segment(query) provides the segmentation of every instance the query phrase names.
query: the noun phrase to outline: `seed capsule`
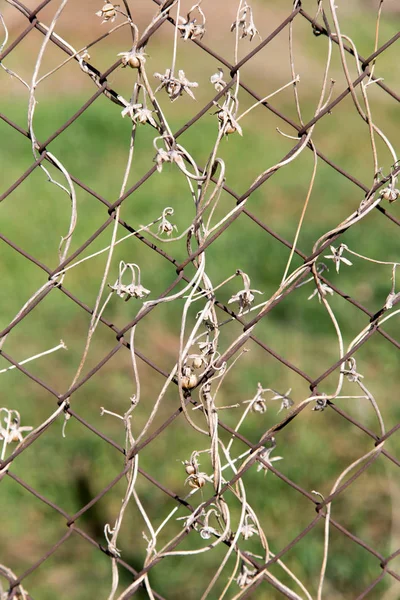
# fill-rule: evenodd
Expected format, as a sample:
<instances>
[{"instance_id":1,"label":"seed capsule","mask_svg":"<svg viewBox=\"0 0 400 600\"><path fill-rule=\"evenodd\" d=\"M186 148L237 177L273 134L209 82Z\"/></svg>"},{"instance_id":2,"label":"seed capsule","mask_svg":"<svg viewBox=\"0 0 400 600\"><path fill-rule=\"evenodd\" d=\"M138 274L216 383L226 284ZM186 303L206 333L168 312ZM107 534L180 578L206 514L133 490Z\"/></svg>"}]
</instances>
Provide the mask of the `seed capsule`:
<instances>
[{"instance_id":1,"label":"seed capsule","mask_svg":"<svg viewBox=\"0 0 400 600\"><path fill-rule=\"evenodd\" d=\"M399 195L399 190L388 187L387 187L383 189L381 194L384 199L389 201L391 203L397 200L397 199Z\"/></svg>"},{"instance_id":2,"label":"seed capsule","mask_svg":"<svg viewBox=\"0 0 400 600\"><path fill-rule=\"evenodd\" d=\"M202 367L203 363L203 359L201 356L197 356L193 358L192 364L193 368L198 369L199 369Z\"/></svg>"},{"instance_id":3,"label":"seed capsule","mask_svg":"<svg viewBox=\"0 0 400 600\"><path fill-rule=\"evenodd\" d=\"M132 68L139 68L140 66L140 62L139 58L135 55L132 55L127 59L126 64L128 65Z\"/></svg>"},{"instance_id":4,"label":"seed capsule","mask_svg":"<svg viewBox=\"0 0 400 600\"><path fill-rule=\"evenodd\" d=\"M193 373L189 374L191 375L186 375L182 377L182 387L185 389L191 389L195 387L197 385L198 381L198 377Z\"/></svg>"},{"instance_id":5,"label":"seed capsule","mask_svg":"<svg viewBox=\"0 0 400 600\"><path fill-rule=\"evenodd\" d=\"M188 475L194 475L196 472L196 470L194 466L190 462L186 461L185 462L185 470Z\"/></svg>"},{"instance_id":6,"label":"seed capsule","mask_svg":"<svg viewBox=\"0 0 400 600\"><path fill-rule=\"evenodd\" d=\"M197 489L200 488L204 487L205 483L206 485L206 480L203 476L199 475L200 476L193 476L188 482L190 486Z\"/></svg>"}]
</instances>

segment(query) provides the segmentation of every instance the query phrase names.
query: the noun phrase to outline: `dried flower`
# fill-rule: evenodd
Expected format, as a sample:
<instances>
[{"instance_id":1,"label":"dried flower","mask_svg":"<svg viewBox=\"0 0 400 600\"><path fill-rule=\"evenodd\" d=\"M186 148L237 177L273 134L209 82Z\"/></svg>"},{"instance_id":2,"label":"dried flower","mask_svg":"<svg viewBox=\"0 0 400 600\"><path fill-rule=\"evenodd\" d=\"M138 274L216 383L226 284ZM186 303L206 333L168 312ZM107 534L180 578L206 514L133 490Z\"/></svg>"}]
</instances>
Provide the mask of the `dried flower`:
<instances>
[{"instance_id":1,"label":"dried flower","mask_svg":"<svg viewBox=\"0 0 400 600\"><path fill-rule=\"evenodd\" d=\"M33 427L20 425L21 420L19 412L15 410L9 410L5 408L1 408L0 413L5 412L7 416L3 419L5 424L3 427L0 421L0 440L4 441L6 445L7 444L18 442L22 442L24 438L23 437L22 433L32 431Z\"/></svg>"},{"instance_id":2,"label":"dried flower","mask_svg":"<svg viewBox=\"0 0 400 600\"><path fill-rule=\"evenodd\" d=\"M161 221L158 228L158 234L160 235L164 233L169 237L170 236L171 236L174 230L178 231L177 226L171 223L166 217L166 215L174 215L174 210L170 207L168 207L163 210L162 215Z\"/></svg>"},{"instance_id":3,"label":"dried flower","mask_svg":"<svg viewBox=\"0 0 400 600\"><path fill-rule=\"evenodd\" d=\"M319 302L321 302L321 293L323 297L324 296L328 293L333 296L334 292L327 284L323 283L321 283L319 287L320 288L316 287L312 294L308 297L308 300L312 299L314 296L318 295Z\"/></svg>"},{"instance_id":4,"label":"dried flower","mask_svg":"<svg viewBox=\"0 0 400 600\"><path fill-rule=\"evenodd\" d=\"M254 577L257 572L256 569L251 570L249 569L248 568L244 562L242 562L240 573L236 579L237 580L235 580L238 586L242 589L249 585L253 580Z\"/></svg>"},{"instance_id":5,"label":"dried flower","mask_svg":"<svg viewBox=\"0 0 400 600\"><path fill-rule=\"evenodd\" d=\"M142 107L142 104L138 103L137 104L124 102L125 106L125 107L121 112L121 114L123 118L127 115L129 115L133 121L136 111Z\"/></svg>"},{"instance_id":6,"label":"dried flower","mask_svg":"<svg viewBox=\"0 0 400 600\"><path fill-rule=\"evenodd\" d=\"M156 156L154 160L156 161L157 167L158 172L161 172L163 163L167 162L176 163L180 166L184 167L183 157L183 153L177 150L172 149L167 151L163 149L159 149Z\"/></svg>"},{"instance_id":7,"label":"dried flower","mask_svg":"<svg viewBox=\"0 0 400 600\"><path fill-rule=\"evenodd\" d=\"M254 413L258 413L262 414L266 412L267 410L266 402L265 398L261 397L259 397L252 401L251 409Z\"/></svg>"},{"instance_id":8,"label":"dried flower","mask_svg":"<svg viewBox=\"0 0 400 600\"><path fill-rule=\"evenodd\" d=\"M311 409L314 411L324 411L327 405L327 401L326 394L321 394L322 397L317 399L316 402L315 406Z\"/></svg>"},{"instance_id":9,"label":"dried flower","mask_svg":"<svg viewBox=\"0 0 400 600\"><path fill-rule=\"evenodd\" d=\"M156 90L157 93L161 88L165 88L168 95L172 102L179 98L185 91L192 99L196 99L191 89L198 87L198 83L188 81L183 70L178 70L178 78L174 77L171 69L166 69L165 74L155 73L153 76L161 80L161 83Z\"/></svg>"},{"instance_id":10,"label":"dried flower","mask_svg":"<svg viewBox=\"0 0 400 600\"><path fill-rule=\"evenodd\" d=\"M278 392L276 392L274 396L270 399L273 400L282 400L280 410L279 408L278 414L284 409L289 409L294 403L294 401L289 398L289 394L291 393L291 389L292 388L288 389L286 393L282 395Z\"/></svg>"},{"instance_id":11,"label":"dried flower","mask_svg":"<svg viewBox=\"0 0 400 600\"><path fill-rule=\"evenodd\" d=\"M123 67L124 68L128 66L132 68L138 68L142 66L146 61L146 56L143 50L138 50L135 48L130 51L117 54L122 57L121 59Z\"/></svg>"},{"instance_id":12,"label":"dried flower","mask_svg":"<svg viewBox=\"0 0 400 600\"><path fill-rule=\"evenodd\" d=\"M329 246L332 253L331 255L326 255L323 257L330 259L332 259L336 266L336 270L338 274L339 273L340 263L342 262L347 265L352 266L352 262L346 258L342 256L344 250L348 250L348 247L344 244L340 244L340 245L337 249L333 246Z\"/></svg>"},{"instance_id":13,"label":"dried flower","mask_svg":"<svg viewBox=\"0 0 400 600\"><path fill-rule=\"evenodd\" d=\"M185 485L187 482L192 488L198 489L204 486L210 479L205 473L199 472L199 463L197 459L199 452L197 451L192 452L192 453L189 461L185 461L181 464L184 464L186 472L189 475L185 481Z\"/></svg>"},{"instance_id":14,"label":"dried flower","mask_svg":"<svg viewBox=\"0 0 400 600\"><path fill-rule=\"evenodd\" d=\"M146 297L150 294L150 290L148 290L141 285L129 284L131 285L125 285L117 282L114 286L110 285L108 286L114 291L116 291L118 296L126 299L124 300L126 301L133 297L142 299Z\"/></svg>"},{"instance_id":15,"label":"dried flower","mask_svg":"<svg viewBox=\"0 0 400 600\"><path fill-rule=\"evenodd\" d=\"M271 453L275 450L276 446L276 441L274 437L269 440L271 444L270 448L265 448L261 453L260 451L259 456L267 465L271 465L275 461L282 460L284 457L276 457L270 458ZM263 470L267 471L268 467L264 464L260 462L257 467L257 472Z\"/></svg>"},{"instance_id":16,"label":"dried flower","mask_svg":"<svg viewBox=\"0 0 400 600\"><path fill-rule=\"evenodd\" d=\"M158 128L157 124L152 115L154 112L148 109L140 103L137 104L129 103L125 105L125 108L121 112L122 117L129 115L134 123L137 124L139 123L142 124L150 123L153 127Z\"/></svg>"},{"instance_id":17,"label":"dried flower","mask_svg":"<svg viewBox=\"0 0 400 600\"><path fill-rule=\"evenodd\" d=\"M153 144L157 151L157 153L154 159L156 163L157 171L161 173L163 165L165 162L176 163L180 168L184 170L185 166L183 158L184 157L184 153L176 147L175 140L169 136L164 136L161 138L159 137L154 140ZM163 139L168 149L160 148L157 147L157 139Z\"/></svg>"},{"instance_id":18,"label":"dried flower","mask_svg":"<svg viewBox=\"0 0 400 600\"><path fill-rule=\"evenodd\" d=\"M205 33L205 23L206 21L205 16L198 3L191 8L187 15L186 20L180 15L178 20L180 24L177 25L177 28L181 34L181 37L186 41L189 39L195 39L197 38L202 39ZM201 15L202 19L202 23L198 23L196 18L191 19L191 14L195 9Z\"/></svg>"},{"instance_id":19,"label":"dried flower","mask_svg":"<svg viewBox=\"0 0 400 600\"><path fill-rule=\"evenodd\" d=\"M145 107L141 108L138 108L135 114L132 118L135 123L142 123L140 124L150 123L153 127L157 128L157 124L152 115L153 111L150 110Z\"/></svg>"},{"instance_id":20,"label":"dried flower","mask_svg":"<svg viewBox=\"0 0 400 600\"><path fill-rule=\"evenodd\" d=\"M259 382L257 385L257 392L255 396L251 399L243 402L245 404L249 403L251 411L257 413L265 413L267 410L266 401L262 394L267 391L270 391L269 388L263 388Z\"/></svg>"},{"instance_id":21,"label":"dried flower","mask_svg":"<svg viewBox=\"0 0 400 600\"><path fill-rule=\"evenodd\" d=\"M223 70L220 68L218 68L218 72L214 74L210 77L210 81L214 86L215 90L218 92L222 91L226 85L226 83L223 79Z\"/></svg>"},{"instance_id":22,"label":"dried flower","mask_svg":"<svg viewBox=\"0 0 400 600\"><path fill-rule=\"evenodd\" d=\"M172 235L174 228L177 232L177 226L171 223L166 219L162 222L161 222L158 228L158 234L160 235L165 233L168 237Z\"/></svg>"},{"instance_id":23,"label":"dried flower","mask_svg":"<svg viewBox=\"0 0 400 600\"><path fill-rule=\"evenodd\" d=\"M241 315L246 308L250 307L254 299L254 293L262 294L263 292L254 289L250 289L250 279L247 274L239 269L235 272L243 278L244 289L240 291L236 294L232 296L228 303L238 302L239 306L239 310L238 315Z\"/></svg>"},{"instance_id":24,"label":"dried flower","mask_svg":"<svg viewBox=\"0 0 400 600\"><path fill-rule=\"evenodd\" d=\"M124 298L126 302L132 297L141 299L147 297L151 292L140 284L140 268L135 264L128 263L126 264L121 260L119 270L119 276L115 284L113 285L108 284L111 289L116 292L118 296ZM126 285L122 283L122 277L127 269L131 269L132 281L130 284ZM136 281L136 276L135 267L137 270L137 284Z\"/></svg>"},{"instance_id":25,"label":"dried flower","mask_svg":"<svg viewBox=\"0 0 400 600\"><path fill-rule=\"evenodd\" d=\"M258 529L255 525L253 520L250 514L246 513L245 517L244 522L240 530L240 532L243 536L244 540L248 541L247 540L254 535L259 535L259 533ZM250 523L249 521L250 518Z\"/></svg>"},{"instance_id":26,"label":"dried flower","mask_svg":"<svg viewBox=\"0 0 400 600\"><path fill-rule=\"evenodd\" d=\"M241 40L249 35L249 41L252 41L255 36L258 35L262 39L254 23L252 9L245 0L245 4L239 12L238 19L232 24L231 28L231 32L237 28L242 30L240 37Z\"/></svg>"},{"instance_id":27,"label":"dried flower","mask_svg":"<svg viewBox=\"0 0 400 600\"><path fill-rule=\"evenodd\" d=\"M114 22L117 16L117 10L119 7L119 5L114 5L111 3L105 3L100 11L96 12L96 16L103 18L102 24L109 21Z\"/></svg>"}]
</instances>

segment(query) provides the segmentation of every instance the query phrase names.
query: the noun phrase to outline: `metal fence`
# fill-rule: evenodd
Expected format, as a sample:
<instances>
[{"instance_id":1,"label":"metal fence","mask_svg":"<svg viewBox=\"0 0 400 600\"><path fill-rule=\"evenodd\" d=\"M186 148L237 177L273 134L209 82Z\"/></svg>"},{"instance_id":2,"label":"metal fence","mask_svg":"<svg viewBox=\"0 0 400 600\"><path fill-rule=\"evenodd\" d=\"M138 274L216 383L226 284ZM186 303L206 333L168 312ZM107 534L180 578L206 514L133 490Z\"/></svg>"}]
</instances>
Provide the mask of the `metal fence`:
<instances>
[{"instance_id":1,"label":"metal fence","mask_svg":"<svg viewBox=\"0 0 400 600\"><path fill-rule=\"evenodd\" d=\"M179 571L189 583L204 556L218 553L207 584L190 597L318 598L333 597L324 587L335 546L329 541L334 534L353 548L362 548L376 567L376 575L343 598L383 597L383 589L399 596L400 569L395 564L400 548L387 555L335 516L335 508L368 470L376 468L383 473L388 463L399 468L399 459L385 447L397 434L396 410L384 412L391 426L387 430L367 372L364 381L354 361L361 349L382 337L391 355L400 347L391 325L400 296L395 287L396 262L381 261L392 274L385 302L372 311L334 282L326 267L329 261L338 271L360 258L379 268L379 257L362 257L342 242L342 235L351 229L363 235L365 218L384 221L387 238L398 235L396 178L400 168L391 144L372 120L370 94L385 94L389 112L399 99L388 76L382 81L379 72L380 58L391 51L399 35L378 42L369 57L359 55L351 39L339 30L338 14L332 2L318 3L317 14L309 14L298 0L287 8L287 16L273 31L257 30L257 6L239 2L230 35L235 42L234 61L213 51L213 40L207 28L218 8L199 3L186 12L177 0L154 1L155 15L143 32L136 29L134 3L104 4L97 16L112 33L124 24L132 33L132 48L103 72L92 63L87 52L112 34L104 33L78 51L56 31L65 3L46 0L32 9L17 0L10 0L2 21L6 41L0 54L1 66L26 87L29 98L27 130L3 113L0 117L10 130L25 137L35 159L0 195L5 207L23 183L43 168L52 183L60 174L52 193L67 194L71 202L71 225L60 247L58 267L53 268L1 233L1 241L41 273L41 285L2 329L0 353L7 371L11 366L23 375L30 395L32 383L54 399L53 412L35 428L27 426L23 410L16 411L10 391L2 402L0 473L2 484L10 480L63 518L66 532L23 572L9 565L7 556L1 556L2 598L35 598L28 581L34 571L44 570L70 538L81 537L110 562L110 588L103 597L126 599L145 591L150 598L164 598L165 591L157 573L162 563L172 570L186 556L189 571ZM349 215L314 241L312 252L301 251L297 234L290 242L252 212L252 199L274 176L304 152L331 168L336 179L352 183ZM96 436L122 458L120 471L72 515L33 486L18 467L19 460L64 421L67 438L71 420L79 421L88 437ZM119 197L111 202L101 190L94 190L50 149L82 115L103 98L119 105L133 122L128 164ZM18 339L19 324L36 313L50 294L60 294L91 318L84 351L71 384L61 392L2 348L7 337ZM314 305L332 321L338 356L329 367L310 375L258 335L258 328L290 297L295 296L306 282L314 291ZM284 433L306 427L299 417L313 410L335 418L338 436L343 423L344 436L352 438L355 455L342 472L327 476L331 493L324 497L289 477L282 463L275 463L273 451L282 451ZM289 258L284 276L267 301L252 288L249 275L239 270L224 275L244 287L227 302L220 301L220 286L212 285L205 263L212 246L232 235L235 223L250 221ZM231 189L223 160L218 158L219 144L243 134L238 107L243 98L279 118L295 137L289 153L261 173L243 193ZM34 124L35 97L43 55L54 49L65 54L65 64L91 80L94 92L80 108L45 139L36 139ZM91 380L109 377L108 362L126 352L131 356L135 390L125 414L115 416L127 438L123 446L97 428L97 419L84 418L74 397ZM152 178L167 165L187 180L195 212L183 236L173 226L173 210L168 208L151 224L141 228L123 219L120 210ZM254 397L243 405L241 396L229 393L229 405L244 408L236 425L232 424L232 409L216 404L220 386L233 367L240 372L243 349L251 343L308 385L311 393L306 397L259 383ZM373 169L370 184L344 170L320 150L312 133L342 106L358 115L370 137ZM288 85L293 91L297 118L287 116L246 81L245 67L279 37L288 34L292 79ZM197 85L174 67L183 43L194 45L222 68L211 77L215 95L189 119L173 134L161 106L185 95L197 95ZM319 103L312 118L303 122L298 94L301 89L293 57L293 26L307 24L316 54L326 50L328 56ZM279 481L295 498L291 513L306 511L304 501L317 514L285 543L269 543L268 520L252 507L253 496L264 486L268 495ZM150 314L169 301L180 306L185 303L178 323L180 342L174 366L168 370L157 365L161 350L147 355L135 345L136 328L148 322L154 327ZM121 261L118 279L114 284L109 273L121 228L175 274L164 291L149 300L145 277L136 264ZM95 303L90 306L68 288L68 271L106 230L112 232ZM167 429L183 427L201 445L176 468L165 462L166 477L161 481L137 462L149 447L156 448ZM292 550L321 526L320 570L303 583L285 563ZM213 110L218 124L207 163L200 166L178 140ZM104 211L102 223L76 250L71 247L76 219L76 195L85 191ZM103 503L120 482L125 482L125 492L113 526L105 525L105 537L89 534L82 521L86 514ZM143 565L128 563L117 543L132 505L136 507L137 528L146 530ZM137 182L127 185L134 150L141 126L154 129L154 162ZM173 40L174 55L172 67L149 82L147 53L161 29ZM330 302L337 296L362 315L363 327L347 346ZM30 83L24 82L16 67L7 66L13 56L24 57L24 43L35 31L44 37ZM252 414L262 417L271 399L280 401L282 413L256 440L243 433L242 423ZM111 332L116 343L101 354L101 359L84 372L94 333L102 328ZM376 432L341 401L348 381L358 391L346 396L353 403L369 403L377 418ZM107 302L116 296L129 301L135 312L122 328L107 318ZM175 504L157 529L145 504L149 490ZM132 97L128 102L110 80L123 67L136 73ZM139 385L145 385L151 369L165 379L158 396L142 398ZM330 52L342 66L344 85L328 86ZM163 243L181 235L188 257L170 255ZM22 32L8 39L7 20L17 14L27 19ZM302 227L316 172L301 194L306 198L297 232ZM192 490L187 496L175 489L178 469ZM231 208L221 215L216 208L221 192L231 199ZM101 397L104 417L112 419L113 401ZM391 162L387 168L377 161L382 142ZM131 426L144 405L141 432ZM160 407L167 390L171 397L169 414ZM41 13L51 5L54 20L41 20ZM258 554L246 547L251 537L259 541ZM261 471L258 484L245 478L256 469ZM143 380L136 358L150 367ZM177 527L167 540L163 535L173 520ZM311 208L309 214L326 211L334 214L334 208ZM378 22L385 5L381 2L377 8ZM2 535L7 536L7 520L3 518ZM211 226L214 210L221 220ZM43 237L50 224L43 218ZM314 348L317 368L320 347ZM321 449L323 453L324 431L320 431ZM194 301L200 312L191 314ZM178 506L182 520L175 523ZM8 147L7 133L0 144ZM383 516L377 511L376 528ZM247 53L239 60L238 49Z\"/></svg>"}]
</instances>

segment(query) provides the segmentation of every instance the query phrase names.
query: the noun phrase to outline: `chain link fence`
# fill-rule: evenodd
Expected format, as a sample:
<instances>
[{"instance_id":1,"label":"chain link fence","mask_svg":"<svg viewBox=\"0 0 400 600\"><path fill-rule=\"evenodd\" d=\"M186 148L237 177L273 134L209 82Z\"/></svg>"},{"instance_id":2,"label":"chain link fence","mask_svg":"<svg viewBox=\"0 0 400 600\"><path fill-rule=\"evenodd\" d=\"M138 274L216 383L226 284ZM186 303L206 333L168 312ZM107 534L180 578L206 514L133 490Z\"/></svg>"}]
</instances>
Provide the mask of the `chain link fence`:
<instances>
[{"instance_id":1,"label":"chain link fence","mask_svg":"<svg viewBox=\"0 0 400 600\"><path fill-rule=\"evenodd\" d=\"M1 598L93 597L207 598L399 598L400 524L397 517L400 413L397 406L398 294L396 289L399 163L391 140L396 122L395 46L399 33L386 37L397 6L383 2L355 4L350 14L330 1L314 3L187 3L171 0L115 5L46 0L37 5L8 0L2 15L2 182L3 308L0 355L3 386L0 433L2 505ZM355 40L364 23L374 41L368 55L358 54ZM122 39L129 50L114 53ZM53 242L62 230L58 254ZM65 342L52 343L59 332Z\"/></svg>"}]
</instances>

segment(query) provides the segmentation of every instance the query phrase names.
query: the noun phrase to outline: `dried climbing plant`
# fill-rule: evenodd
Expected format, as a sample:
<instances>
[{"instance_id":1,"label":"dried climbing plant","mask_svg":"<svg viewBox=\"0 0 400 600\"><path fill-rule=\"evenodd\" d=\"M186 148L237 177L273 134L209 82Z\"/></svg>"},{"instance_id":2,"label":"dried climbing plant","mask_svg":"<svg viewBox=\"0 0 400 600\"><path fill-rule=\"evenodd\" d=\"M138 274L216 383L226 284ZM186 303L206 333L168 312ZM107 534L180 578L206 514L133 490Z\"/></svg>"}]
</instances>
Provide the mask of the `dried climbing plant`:
<instances>
[{"instance_id":1,"label":"dried climbing plant","mask_svg":"<svg viewBox=\"0 0 400 600\"><path fill-rule=\"evenodd\" d=\"M4 124L25 136L35 162L0 196L5 201L36 170L49 180L53 194L68 195L71 219L58 249L58 266L52 270L2 235L2 241L45 272L42 285L17 308L11 322L2 324L1 355L9 365L0 372L16 369L56 398L56 408L40 425L27 424L8 396L0 409L1 479L12 478L28 492L46 501L33 487L14 474L14 463L52 427L58 427L63 436L74 436L67 421L77 418L89 435L97 435L121 453L121 469L117 476L73 516L54 504L50 505L67 519L68 533L24 574L13 572L2 556L0 568L0 598L35 598L24 579L71 536L82 536L110 558L110 583L102 598L125 600L144 587L149 598L162 598L163 591L152 584L152 574L162 560L172 566L183 557L197 569L204 554L218 556L211 577L198 592L196 598L245 598L264 588L286 598L324 598L332 527L369 552L382 570L357 597L362 598L383 579L398 585L400 574L390 563L400 551L385 557L335 519L334 501L377 459L400 464L383 446L400 426L400 422L387 431L379 399L373 395L371 378L356 361L355 353L374 337L382 336L393 352L400 344L384 326L398 317L400 294L395 287L398 262L365 255L340 239L350 228L361 231L366 217L386 218L388 229L400 225L397 211L399 162L391 140L375 123L374 96L378 91L394 103L399 98L379 75L379 59L399 37L382 41L379 36L384 1L378 2L375 45L367 59L360 56L352 39L341 29L340 12L332 0L317 1L315 14L309 15L299 1L285 3L287 18L273 31L257 23L258 4L236 0L234 22L218 21L219 32L230 42L230 53L222 57L213 51L213 39L207 30L214 17L212 6L204 0L189 7L179 0L147 1L156 10L147 27L140 29L135 21L135 2L105 3L92 17L100 20L106 33L77 50L56 31L69 1L48 0L32 10L17 0L6 0L9 6L1 19L3 42L0 48L3 85L13 78L26 88L28 115L26 130L1 113ZM121 107L115 118L131 120L131 131L118 199L112 204L77 178L50 148L52 141L59 138L101 96ZM69 352L64 342L22 361L4 351L6 340L19 332L17 327L55 288L91 316L82 351L68 388L59 394L22 365L59 350ZM309 411L331 411L369 438L370 450L362 450L335 479L326 498L319 491L305 490L276 468L289 459L280 448L281 431L301 425L299 416ZM311 377L256 338L259 323L290 295L299 294L306 284L304 299L321 306L336 335L336 362L316 377ZM209 255L215 241L222 236L228 238L237 220L251 218L270 236L290 250L287 264L273 292L252 287L256 273L244 272L239 265L220 282L210 274ZM259 109L274 112L292 133L274 132L293 140L291 150L277 163L266 166L239 196L230 189L223 149L225 143L239 143L252 133L244 117ZM311 151L314 163L307 188L296 193L303 196L301 214L296 216L291 241L285 241L250 212L253 195L268 179ZM312 135L344 98L357 113L369 135L372 163L369 182L361 183L322 154ZM128 350L131 358L132 394L124 400L125 411L117 412L111 398L100 399L98 410L105 420L116 420L126 440L123 448L80 416L73 396L93 376L101 377L105 366L116 353ZM71 63L95 84L94 94L71 118L44 141L36 137L35 112L40 84ZM278 478L309 501L318 515L284 547L269 536L268 515L260 515L253 506L253 488L245 474L255 471L267 494ZM351 208L343 219L319 235L307 256L297 245L310 213L315 179L322 161L354 185ZM155 212L145 226L125 221L124 204L150 177L162 179L172 169L187 183L187 201L192 207L190 219L178 229L168 195L161 213ZM241 367L248 344L256 344L304 380L312 390L305 398L294 388L285 391L279 380L254 382L254 396L249 401L238 394L225 403L224 385ZM181 490L170 490L140 468L141 454L148 445L155 447L160 434L176 421L194 438L190 455L180 457ZM137 330L146 326L148 313L165 303L174 303L181 319L173 324L179 345L172 368L167 373L137 348ZM290 77L277 89L261 97L247 85L242 70L279 34L289 39ZM330 265L340 276L342 269L353 269L363 261L388 272L386 301L373 314L326 277ZM325 65L318 74L319 96L307 123L301 101L302 83L295 61L296 24L307 24L326 54ZM184 44L193 44L213 58L216 70L209 72L210 102L201 108L193 102L193 118L176 133L167 116L170 103L195 101L201 88L194 70L180 68ZM317 576L307 585L287 563L285 554L321 522L325 522ZM161 294L149 289L144 266L132 260L126 241L135 239L176 267L176 276ZM92 539L78 519L122 480L125 489L120 508L111 522L104 521L104 539ZM104 204L106 221L84 244L74 246L74 235L80 218L77 197L83 189ZM68 291L70 270L101 255L103 276L95 282L97 294L89 307ZM144 559L139 569L126 562L119 541L132 507L136 507L144 540ZM121 28L130 32L130 46L109 57L111 67L102 73L90 60L89 49ZM181 134L211 112L216 127L207 140L208 159L204 163L179 140ZM30 81L6 64L34 29L43 36ZM145 176L129 188L133 159L143 128L151 131L155 151ZM366 315L365 326L350 340L338 320L334 300L339 295ZM174 500L176 506L154 521L138 480L144 477L148 487L154 487ZM96 329L107 328L116 334L117 344L95 367L87 367ZM171 33L171 51L160 74L152 68L152 39L160 28ZM247 439L243 428L256 412L259 419L272 405L280 417L256 440ZM377 422L375 433L337 404L340 399L371 406ZM156 398L142 396L146 381L141 374L138 358L166 378ZM110 302L129 302L131 320L120 329L107 319ZM285 90L292 90L296 120L286 117L268 101ZM131 97L125 98L111 83L111 74L121 69L131 83ZM57 46L66 58L48 73L42 74L44 56ZM26 29L12 41L7 22L16 12L26 18ZM339 58L345 85L331 81L332 61ZM106 230L108 246L90 254L90 244ZM165 418L165 398L173 392L176 410ZM221 194L229 194L235 201L230 209L221 211ZM53 19L41 21L41 11L51 5ZM240 334L222 335L237 322L241 327ZM178 257L183 247L187 257L182 261L167 254L171 247ZM128 248L123 261L116 259L116 248ZM140 429L134 422L143 405ZM121 576L123 569L130 575L129 586ZM236 423L227 426L225 415ZM252 104L244 109L250 95Z\"/></svg>"}]
</instances>

